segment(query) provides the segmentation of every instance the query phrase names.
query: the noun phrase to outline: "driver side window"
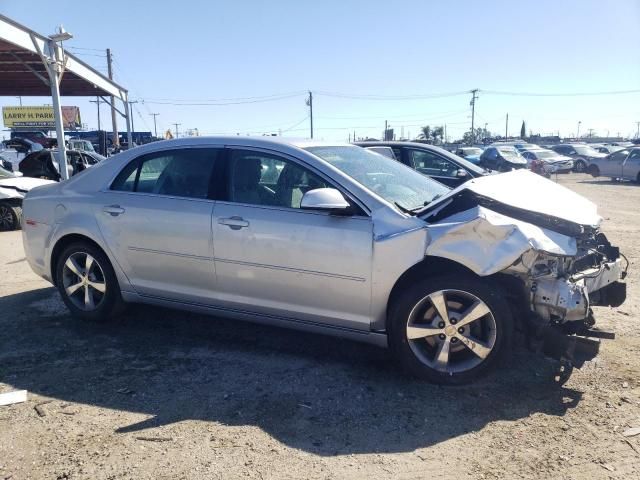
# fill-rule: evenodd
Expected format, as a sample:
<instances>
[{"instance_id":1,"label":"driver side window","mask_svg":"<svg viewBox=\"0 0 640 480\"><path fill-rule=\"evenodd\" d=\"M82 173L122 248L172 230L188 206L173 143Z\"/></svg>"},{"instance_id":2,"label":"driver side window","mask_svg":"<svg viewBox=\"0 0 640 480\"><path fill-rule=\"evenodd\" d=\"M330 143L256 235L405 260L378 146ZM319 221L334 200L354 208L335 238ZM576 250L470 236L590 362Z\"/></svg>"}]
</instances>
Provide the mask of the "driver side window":
<instances>
[{"instance_id":1,"label":"driver side window","mask_svg":"<svg viewBox=\"0 0 640 480\"><path fill-rule=\"evenodd\" d=\"M455 177L459 168L453 163L434 153L422 150L410 150L409 152L412 166L417 171L426 175L435 176Z\"/></svg>"},{"instance_id":2,"label":"driver side window","mask_svg":"<svg viewBox=\"0 0 640 480\"><path fill-rule=\"evenodd\" d=\"M231 154L228 172L228 193L229 201L247 204L283 207L299 209L303 195L310 190L331 187L318 176L296 163L280 157L260 152L237 150L233 150Z\"/></svg>"}]
</instances>

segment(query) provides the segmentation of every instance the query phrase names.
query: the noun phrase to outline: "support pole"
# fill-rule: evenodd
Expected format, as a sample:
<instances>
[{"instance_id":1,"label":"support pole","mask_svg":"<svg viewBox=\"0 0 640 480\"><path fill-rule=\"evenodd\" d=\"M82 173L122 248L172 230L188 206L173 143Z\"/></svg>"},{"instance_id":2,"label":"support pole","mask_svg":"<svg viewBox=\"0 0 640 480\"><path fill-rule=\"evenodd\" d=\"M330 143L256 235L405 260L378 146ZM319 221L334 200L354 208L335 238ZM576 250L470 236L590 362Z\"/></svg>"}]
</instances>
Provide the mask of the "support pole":
<instances>
[{"instance_id":1,"label":"support pole","mask_svg":"<svg viewBox=\"0 0 640 480\"><path fill-rule=\"evenodd\" d=\"M160 114L158 113L153 113L149 114L152 115L154 120L154 134L157 139L157 128L156 117Z\"/></svg>"},{"instance_id":2,"label":"support pole","mask_svg":"<svg viewBox=\"0 0 640 480\"><path fill-rule=\"evenodd\" d=\"M309 91L308 101L310 120L310 138L312 139L314 138L313 119L313 98L312 93L313 92Z\"/></svg>"},{"instance_id":3,"label":"support pole","mask_svg":"<svg viewBox=\"0 0 640 480\"><path fill-rule=\"evenodd\" d=\"M471 127L471 136L472 144L476 144L475 133L475 104L476 102L478 89L475 89L471 91L472 95L472 99L470 103L472 108Z\"/></svg>"},{"instance_id":4,"label":"support pole","mask_svg":"<svg viewBox=\"0 0 640 480\"><path fill-rule=\"evenodd\" d=\"M115 106L115 100L113 96L111 96L111 106L112 128L113 133L112 140L112 144L114 148L119 146L119 139ZM108 75L109 79L113 80L112 62L111 49L106 50L107 59ZM128 110L125 103L125 111Z\"/></svg>"},{"instance_id":5,"label":"support pole","mask_svg":"<svg viewBox=\"0 0 640 480\"><path fill-rule=\"evenodd\" d=\"M123 100L124 108L124 109L126 113L125 119L126 118L127 135L128 149L134 148L133 147L132 133L131 122L131 117L130 112L128 106L128 96Z\"/></svg>"},{"instance_id":6,"label":"support pole","mask_svg":"<svg viewBox=\"0 0 640 480\"><path fill-rule=\"evenodd\" d=\"M64 134L64 128L61 109L60 100L59 82L63 61L64 54L62 48L56 44L53 40L48 40L50 59L46 64L50 81L52 100L52 104L55 122L58 147L59 154L58 161L60 173L63 180L67 180L69 178L67 166L67 161Z\"/></svg>"}]
</instances>

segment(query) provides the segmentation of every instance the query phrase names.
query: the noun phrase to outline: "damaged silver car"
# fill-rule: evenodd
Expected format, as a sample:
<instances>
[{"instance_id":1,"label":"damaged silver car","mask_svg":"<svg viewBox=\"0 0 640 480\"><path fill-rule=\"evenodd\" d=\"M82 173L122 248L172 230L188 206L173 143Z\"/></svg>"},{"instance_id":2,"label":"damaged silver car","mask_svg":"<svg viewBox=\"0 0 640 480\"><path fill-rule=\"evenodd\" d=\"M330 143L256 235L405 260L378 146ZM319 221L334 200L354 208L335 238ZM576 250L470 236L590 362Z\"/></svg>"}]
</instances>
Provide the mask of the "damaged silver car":
<instances>
[{"instance_id":1,"label":"damaged silver car","mask_svg":"<svg viewBox=\"0 0 640 480\"><path fill-rule=\"evenodd\" d=\"M509 350L516 329L523 331L532 345L573 367L597 354L598 338L611 336L594 328L593 305L620 305L626 297L624 258L599 229L601 220L592 202L528 171L516 171L472 180L453 190L393 160L352 145L286 141L271 138L201 137L153 143L115 155L70 180L30 191L23 204L23 239L28 262L36 273L56 285L71 314L84 320L112 320L128 302L146 303L334 335L389 347L406 370L418 377L440 383L465 383L492 369Z\"/></svg>"}]
</instances>

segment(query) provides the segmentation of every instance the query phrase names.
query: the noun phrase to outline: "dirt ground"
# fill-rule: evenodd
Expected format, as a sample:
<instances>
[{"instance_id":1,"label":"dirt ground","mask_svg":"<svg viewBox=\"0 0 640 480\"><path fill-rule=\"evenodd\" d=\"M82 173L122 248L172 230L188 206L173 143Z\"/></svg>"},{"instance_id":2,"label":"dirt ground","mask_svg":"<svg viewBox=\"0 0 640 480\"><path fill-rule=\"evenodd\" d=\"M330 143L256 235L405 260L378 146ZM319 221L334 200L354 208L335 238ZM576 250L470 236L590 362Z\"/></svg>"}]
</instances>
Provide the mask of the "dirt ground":
<instances>
[{"instance_id":1,"label":"dirt ground","mask_svg":"<svg viewBox=\"0 0 640 480\"><path fill-rule=\"evenodd\" d=\"M621 433L630 427L640 427L640 327L638 311L640 294L640 187L572 174L560 177L560 182L598 203L607 235L631 260L628 300L620 309L595 308L599 326L615 330L618 339L604 343L599 357L575 372L563 388L553 385L551 362L519 349L500 371L467 387L444 388L412 380L399 373L385 350L338 339L149 307L134 307L118 325L85 325L69 317L54 288L31 272L25 260L19 232L0 233L0 392L26 388L29 393L28 402L0 408L0 479L55 479L308 478L312 479L381 478L422 479L430 478L481 479L543 478L556 479L640 478L640 435L626 438Z\"/></svg>"}]
</instances>

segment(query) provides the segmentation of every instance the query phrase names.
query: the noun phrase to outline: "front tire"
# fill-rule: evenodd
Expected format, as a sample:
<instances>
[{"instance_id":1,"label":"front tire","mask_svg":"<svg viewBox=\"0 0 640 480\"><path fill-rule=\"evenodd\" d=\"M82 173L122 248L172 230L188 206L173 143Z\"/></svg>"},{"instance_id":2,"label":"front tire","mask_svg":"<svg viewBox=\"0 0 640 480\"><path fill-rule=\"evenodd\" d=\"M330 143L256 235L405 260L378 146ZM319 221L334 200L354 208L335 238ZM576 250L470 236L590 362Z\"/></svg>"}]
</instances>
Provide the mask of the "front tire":
<instances>
[{"instance_id":1,"label":"front tire","mask_svg":"<svg viewBox=\"0 0 640 480\"><path fill-rule=\"evenodd\" d=\"M59 256L56 267L56 284L64 302L74 317L95 322L104 322L114 319L121 311L124 305L116 275L109 260L102 250L90 243L80 242L69 245Z\"/></svg>"},{"instance_id":2,"label":"front tire","mask_svg":"<svg viewBox=\"0 0 640 480\"><path fill-rule=\"evenodd\" d=\"M582 159L577 159L575 162L574 166L574 170L579 173L581 173L585 171L587 167L587 166L586 162Z\"/></svg>"},{"instance_id":3,"label":"front tire","mask_svg":"<svg viewBox=\"0 0 640 480\"><path fill-rule=\"evenodd\" d=\"M12 205L7 202L2 202L0 205L0 231L10 231L19 229L21 220L22 212L22 208L16 205Z\"/></svg>"},{"instance_id":4,"label":"front tire","mask_svg":"<svg viewBox=\"0 0 640 480\"><path fill-rule=\"evenodd\" d=\"M466 384L493 369L509 348L513 330L513 323L509 306L504 298L504 293L489 281L466 273L425 279L413 285L400 295L390 309L388 330L390 346L394 355L407 372L421 379L440 384Z\"/></svg>"},{"instance_id":5,"label":"front tire","mask_svg":"<svg viewBox=\"0 0 640 480\"><path fill-rule=\"evenodd\" d=\"M600 176L600 173L599 169L597 165L590 165L588 169L588 173L593 177L595 178Z\"/></svg>"}]
</instances>

